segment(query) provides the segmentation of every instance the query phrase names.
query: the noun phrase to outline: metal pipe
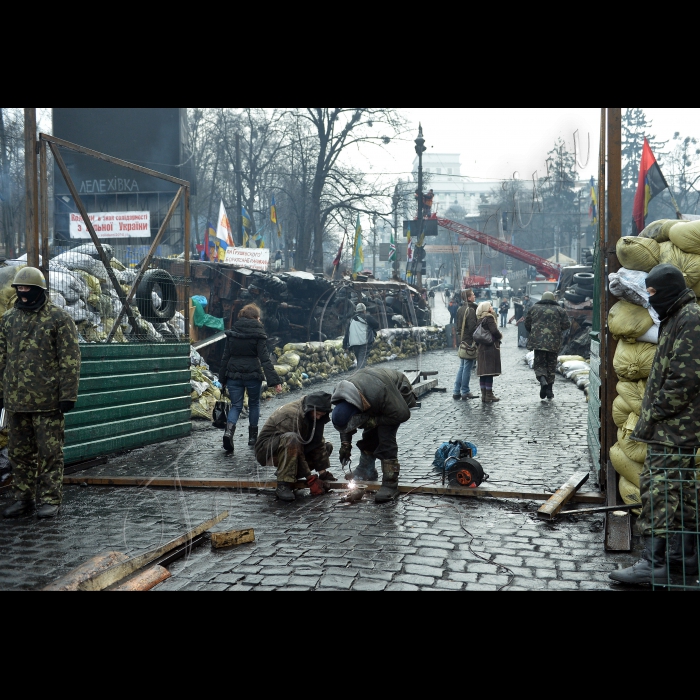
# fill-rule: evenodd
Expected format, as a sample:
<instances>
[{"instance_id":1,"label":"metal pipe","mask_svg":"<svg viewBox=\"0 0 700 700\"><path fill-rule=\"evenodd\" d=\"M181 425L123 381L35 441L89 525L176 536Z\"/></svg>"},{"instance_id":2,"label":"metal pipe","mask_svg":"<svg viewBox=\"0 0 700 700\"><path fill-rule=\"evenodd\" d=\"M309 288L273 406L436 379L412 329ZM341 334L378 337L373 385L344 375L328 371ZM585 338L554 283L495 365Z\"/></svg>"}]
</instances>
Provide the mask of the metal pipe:
<instances>
[{"instance_id":1,"label":"metal pipe","mask_svg":"<svg viewBox=\"0 0 700 700\"><path fill-rule=\"evenodd\" d=\"M28 266L39 268L39 209L37 185L36 116L36 108L24 108L25 183L25 208L26 214L25 241Z\"/></svg>"}]
</instances>

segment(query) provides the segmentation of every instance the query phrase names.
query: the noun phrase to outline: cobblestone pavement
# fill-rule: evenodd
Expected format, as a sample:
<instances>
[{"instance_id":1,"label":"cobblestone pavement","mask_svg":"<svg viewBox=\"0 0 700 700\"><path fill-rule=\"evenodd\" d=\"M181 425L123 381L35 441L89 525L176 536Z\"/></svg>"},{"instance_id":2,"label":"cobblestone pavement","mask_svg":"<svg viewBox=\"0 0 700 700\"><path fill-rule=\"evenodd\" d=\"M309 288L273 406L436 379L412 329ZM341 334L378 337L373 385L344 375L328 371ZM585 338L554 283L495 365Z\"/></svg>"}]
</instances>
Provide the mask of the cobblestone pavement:
<instances>
[{"instance_id":1,"label":"cobblestone pavement","mask_svg":"<svg viewBox=\"0 0 700 700\"><path fill-rule=\"evenodd\" d=\"M33 518L0 522L0 590L39 588L98 552L112 549L132 554L158 545L226 508L232 515L216 529L255 528L256 542L223 552L202 547L170 567L173 576L155 590L331 590L569 590L614 589L606 573L633 560L633 555L613 555L603 552L603 516L566 517L554 524L539 522L533 514L542 503L405 495L396 503L376 506L370 498L356 505L341 504L338 492L314 500L302 491L294 505L280 505L271 492L249 492L86 487L66 487L63 510L56 521L40 522ZM429 353L419 360L424 370L439 370L440 385L449 388L446 394L430 394L399 432L402 483L431 484L441 478L430 469L436 449L443 440L461 438L474 442L494 488L529 490L557 489L573 472L591 468L586 443L586 403L583 395L573 384L557 379L554 402L540 402L538 383L522 359L526 351L516 348L516 329L508 327L502 353L504 375L496 380L494 390L502 400L495 405L452 400L452 386L458 363L454 350ZM221 450L221 432L197 421L191 437L113 456L107 465L90 470L90 475L274 478L271 470L258 467L247 443L247 423L240 422L233 458ZM342 476L337 463L338 435L332 428L326 431L336 450L332 458L336 476ZM282 396L263 404L262 421L289 396ZM416 369L418 359L390 363L399 370ZM583 490L597 490L594 473ZM332 390L333 383L314 385L314 389ZM479 389L476 376L471 391Z\"/></svg>"}]
</instances>

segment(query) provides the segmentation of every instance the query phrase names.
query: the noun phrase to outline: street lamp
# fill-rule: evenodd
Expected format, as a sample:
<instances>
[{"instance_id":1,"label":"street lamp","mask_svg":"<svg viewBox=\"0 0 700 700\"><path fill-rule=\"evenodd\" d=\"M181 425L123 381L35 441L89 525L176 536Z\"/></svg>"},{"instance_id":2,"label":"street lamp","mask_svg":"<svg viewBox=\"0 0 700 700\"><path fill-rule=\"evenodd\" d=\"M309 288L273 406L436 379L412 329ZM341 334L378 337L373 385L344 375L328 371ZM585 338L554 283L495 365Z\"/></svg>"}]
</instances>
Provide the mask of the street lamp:
<instances>
[{"instance_id":1,"label":"street lamp","mask_svg":"<svg viewBox=\"0 0 700 700\"><path fill-rule=\"evenodd\" d=\"M423 154L426 150L423 134L422 126L419 122L419 129L418 136L415 141L415 150L418 157L418 239L417 248L422 248L424 243L423 238L423 175L422 158ZM414 257L418 262L417 275L417 285L419 289L422 288L422 260L424 256L420 255Z\"/></svg>"},{"instance_id":2,"label":"street lamp","mask_svg":"<svg viewBox=\"0 0 700 700\"><path fill-rule=\"evenodd\" d=\"M394 276L398 276L399 269L398 254L399 245L398 228L398 206L400 201L400 197L397 183L392 199L394 219L394 239L395 247L393 265Z\"/></svg>"}]
</instances>

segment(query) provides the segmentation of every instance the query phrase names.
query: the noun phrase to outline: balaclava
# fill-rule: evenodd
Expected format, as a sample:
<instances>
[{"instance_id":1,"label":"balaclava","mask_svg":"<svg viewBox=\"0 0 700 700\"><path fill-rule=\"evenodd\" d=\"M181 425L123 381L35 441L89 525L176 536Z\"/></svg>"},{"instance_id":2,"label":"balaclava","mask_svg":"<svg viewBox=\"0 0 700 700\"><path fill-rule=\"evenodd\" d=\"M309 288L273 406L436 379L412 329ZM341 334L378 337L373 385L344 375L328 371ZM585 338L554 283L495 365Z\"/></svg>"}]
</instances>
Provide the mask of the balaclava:
<instances>
[{"instance_id":1,"label":"balaclava","mask_svg":"<svg viewBox=\"0 0 700 700\"><path fill-rule=\"evenodd\" d=\"M21 292L17 291L18 298L15 304L16 308L29 311L36 311L44 304L46 296L45 290L37 286L31 286L29 292ZM22 302L22 297L27 298L27 302Z\"/></svg>"},{"instance_id":2,"label":"balaclava","mask_svg":"<svg viewBox=\"0 0 700 700\"><path fill-rule=\"evenodd\" d=\"M646 283L647 287L652 287L657 291L654 295L650 297L650 304L656 311L662 321L665 320L670 309L673 305L686 290L686 285L682 272L674 266L669 264L662 264L653 268L646 279Z\"/></svg>"}]
</instances>

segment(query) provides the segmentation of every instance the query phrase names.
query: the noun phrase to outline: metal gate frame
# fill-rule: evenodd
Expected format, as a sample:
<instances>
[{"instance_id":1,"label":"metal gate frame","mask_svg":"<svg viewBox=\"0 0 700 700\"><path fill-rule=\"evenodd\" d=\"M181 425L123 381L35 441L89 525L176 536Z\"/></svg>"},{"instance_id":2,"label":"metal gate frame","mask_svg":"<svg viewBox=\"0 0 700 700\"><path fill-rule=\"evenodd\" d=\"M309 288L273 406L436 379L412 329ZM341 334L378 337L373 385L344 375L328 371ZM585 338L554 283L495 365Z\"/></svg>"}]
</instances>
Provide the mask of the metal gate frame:
<instances>
[{"instance_id":1,"label":"metal gate frame","mask_svg":"<svg viewBox=\"0 0 700 700\"><path fill-rule=\"evenodd\" d=\"M61 172L98 253L100 259L121 302L122 307L105 343L112 343L122 318L126 314L133 329L138 327L131 308L131 303L143 276L147 270L173 214L182 200L184 200L184 273L185 299L189 299L190 275L190 183L186 181L99 152L41 132L38 137L37 148L39 155L39 190L42 264L38 265L43 271L48 286L49 280L48 172L47 163L47 143ZM147 175L179 185L170 207L144 260L128 295L123 290L116 277L88 215L87 211L60 153L60 147L69 150ZM185 320L185 335L189 338L189 304L185 303L183 313ZM38 244L35 252L38 259ZM28 264L32 263L28 255Z\"/></svg>"}]
</instances>

